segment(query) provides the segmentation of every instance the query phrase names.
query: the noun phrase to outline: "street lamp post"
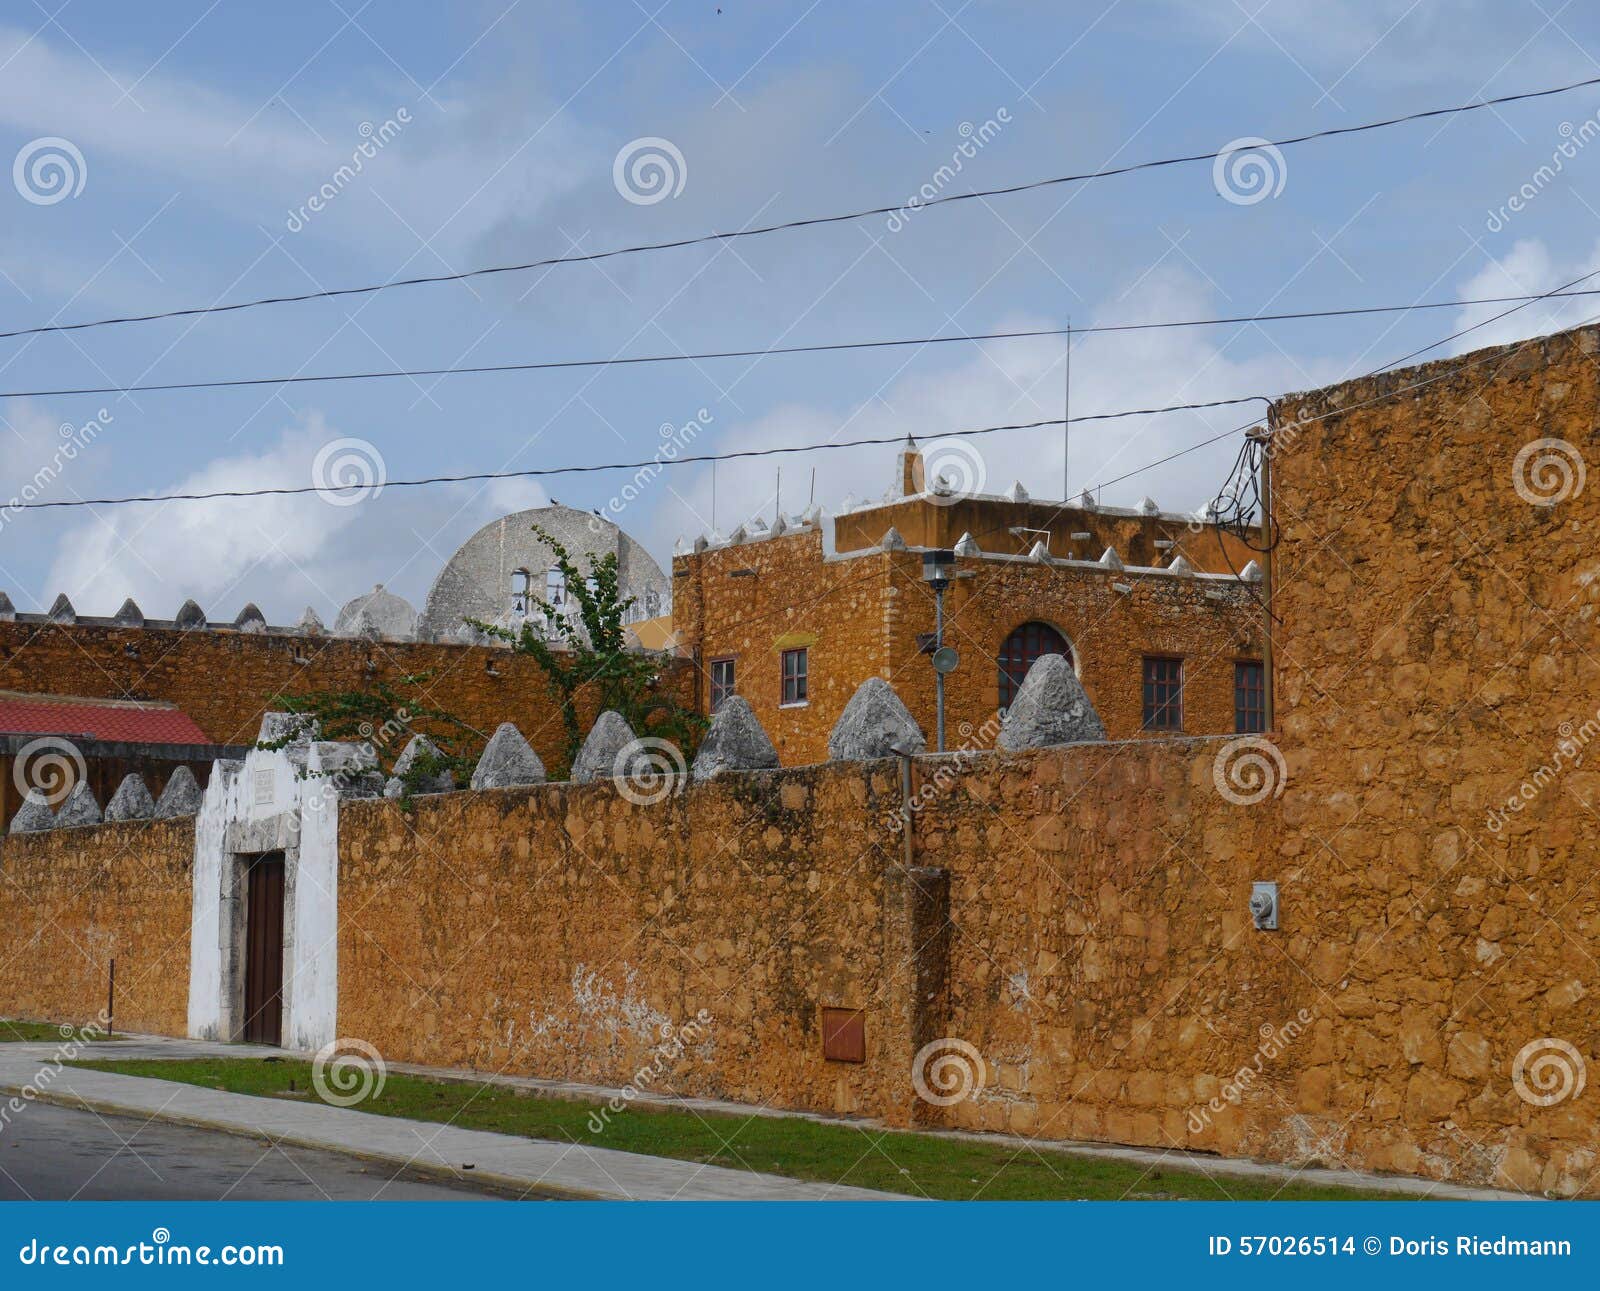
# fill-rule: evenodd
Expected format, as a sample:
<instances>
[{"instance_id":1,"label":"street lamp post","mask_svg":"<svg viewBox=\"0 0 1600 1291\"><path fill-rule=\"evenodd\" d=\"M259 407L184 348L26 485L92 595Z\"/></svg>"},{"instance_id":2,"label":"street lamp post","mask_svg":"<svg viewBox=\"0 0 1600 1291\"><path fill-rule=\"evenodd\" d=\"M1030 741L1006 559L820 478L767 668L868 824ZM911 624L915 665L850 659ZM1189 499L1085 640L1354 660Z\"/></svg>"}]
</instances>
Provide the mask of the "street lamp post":
<instances>
[{"instance_id":1,"label":"street lamp post","mask_svg":"<svg viewBox=\"0 0 1600 1291\"><path fill-rule=\"evenodd\" d=\"M923 578L935 596L936 615L934 648L932 660L935 671L936 699L936 750L941 753L945 751L945 676L958 665L959 659L956 650L944 646L943 640L944 620L943 597L950 584L948 572L955 560L955 553L949 549L932 549L923 553Z\"/></svg>"}]
</instances>

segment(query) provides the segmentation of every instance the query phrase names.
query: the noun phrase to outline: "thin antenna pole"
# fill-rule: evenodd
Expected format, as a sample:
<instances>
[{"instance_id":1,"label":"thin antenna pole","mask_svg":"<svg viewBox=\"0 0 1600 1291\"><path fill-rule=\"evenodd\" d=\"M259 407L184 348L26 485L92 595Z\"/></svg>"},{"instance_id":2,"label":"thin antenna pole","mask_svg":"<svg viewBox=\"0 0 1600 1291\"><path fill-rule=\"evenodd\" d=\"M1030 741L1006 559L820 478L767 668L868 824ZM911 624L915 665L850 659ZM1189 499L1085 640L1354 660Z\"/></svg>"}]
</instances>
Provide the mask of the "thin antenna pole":
<instances>
[{"instance_id":1,"label":"thin antenna pole","mask_svg":"<svg viewBox=\"0 0 1600 1291\"><path fill-rule=\"evenodd\" d=\"M777 467L776 472L775 499L775 524L781 517L781 467Z\"/></svg>"},{"instance_id":2,"label":"thin antenna pole","mask_svg":"<svg viewBox=\"0 0 1600 1291\"><path fill-rule=\"evenodd\" d=\"M1071 320L1069 315L1067 320L1064 393L1063 448L1064 453L1063 472L1063 487L1062 498L1064 502L1070 499L1069 475L1070 463L1070 397L1072 342Z\"/></svg>"},{"instance_id":3,"label":"thin antenna pole","mask_svg":"<svg viewBox=\"0 0 1600 1291\"><path fill-rule=\"evenodd\" d=\"M717 525L717 463L713 459L712 466L712 525L713 533L718 532Z\"/></svg>"},{"instance_id":4,"label":"thin antenna pole","mask_svg":"<svg viewBox=\"0 0 1600 1291\"><path fill-rule=\"evenodd\" d=\"M814 504L816 468L814 466L811 470L810 484L810 488L808 496L808 511Z\"/></svg>"}]
</instances>

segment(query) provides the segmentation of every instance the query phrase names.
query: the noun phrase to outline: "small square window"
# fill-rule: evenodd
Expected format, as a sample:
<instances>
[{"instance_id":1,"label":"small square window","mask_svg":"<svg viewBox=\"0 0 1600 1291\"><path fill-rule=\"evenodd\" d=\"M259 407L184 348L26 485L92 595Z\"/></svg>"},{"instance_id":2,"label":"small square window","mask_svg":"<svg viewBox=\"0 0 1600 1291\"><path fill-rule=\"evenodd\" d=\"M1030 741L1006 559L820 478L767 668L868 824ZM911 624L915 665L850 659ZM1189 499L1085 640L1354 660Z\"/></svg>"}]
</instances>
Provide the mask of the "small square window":
<instances>
[{"instance_id":1,"label":"small square window","mask_svg":"<svg viewBox=\"0 0 1600 1291\"><path fill-rule=\"evenodd\" d=\"M731 658L723 658L710 661L710 713L715 714L726 699L736 693L735 660Z\"/></svg>"},{"instance_id":2,"label":"small square window","mask_svg":"<svg viewBox=\"0 0 1600 1291\"><path fill-rule=\"evenodd\" d=\"M1147 730L1178 732L1182 730L1182 659L1147 655L1143 661L1143 727Z\"/></svg>"},{"instance_id":3,"label":"small square window","mask_svg":"<svg viewBox=\"0 0 1600 1291\"><path fill-rule=\"evenodd\" d=\"M1259 660L1240 660L1235 662L1234 693L1236 733L1259 733L1266 731L1266 699L1264 665Z\"/></svg>"},{"instance_id":4,"label":"small square window","mask_svg":"<svg viewBox=\"0 0 1600 1291\"><path fill-rule=\"evenodd\" d=\"M825 1060L864 1064L866 1058L865 1035L865 1013L860 1010L838 1007L823 1007L822 1012L823 1054Z\"/></svg>"},{"instance_id":5,"label":"small square window","mask_svg":"<svg viewBox=\"0 0 1600 1291\"><path fill-rule=\"evenodd\" d=\"M808 652L806 648L783 650L781 657L781 703L785 705L805 704L808 699Z\"/></svg>"}]
</instances>

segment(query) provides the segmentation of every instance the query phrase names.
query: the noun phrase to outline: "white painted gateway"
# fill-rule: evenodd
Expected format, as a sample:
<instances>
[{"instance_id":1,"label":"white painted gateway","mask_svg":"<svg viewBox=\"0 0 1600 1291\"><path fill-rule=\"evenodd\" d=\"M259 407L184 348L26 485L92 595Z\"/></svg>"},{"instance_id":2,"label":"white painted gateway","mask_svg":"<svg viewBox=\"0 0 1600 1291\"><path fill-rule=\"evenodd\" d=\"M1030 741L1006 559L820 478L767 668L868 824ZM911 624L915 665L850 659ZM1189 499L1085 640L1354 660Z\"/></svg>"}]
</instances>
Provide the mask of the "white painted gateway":
<instances>
[{"instance_id":1,"label":"white painted gateway","mask_svg":"<svg viewBox=\"0 0 1600 1291\"><path fill-rule=\"evenodd\" d=\"M374 794L374 754L368 745L304 740L276 749L254 749L242 760L216 763L195 826L188 1033L191 1038L265 1043L312 1052L336 1039L338 798ZM262 743L273 743L289 731L283 715L269 714L262 729Z\"/></svg>"}]
</instances>

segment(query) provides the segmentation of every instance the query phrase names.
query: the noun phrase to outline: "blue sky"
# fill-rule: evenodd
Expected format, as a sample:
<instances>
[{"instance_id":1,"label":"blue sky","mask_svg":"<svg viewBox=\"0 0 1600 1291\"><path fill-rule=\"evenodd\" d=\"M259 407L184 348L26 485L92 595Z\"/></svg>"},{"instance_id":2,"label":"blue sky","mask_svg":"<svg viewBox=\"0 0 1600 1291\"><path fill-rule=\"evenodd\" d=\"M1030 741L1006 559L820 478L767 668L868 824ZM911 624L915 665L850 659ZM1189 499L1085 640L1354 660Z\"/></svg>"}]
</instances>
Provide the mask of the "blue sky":
<instances>
[{"instance_id":1,"label":"blue sky","mask_svg":"<svg viewBox=\"0 0 1600 1291\"><path fill-rule=\"evenodd\" d=\"M10 4L0 22L0 159L61 138L83 159L66 198L43 202L0 184L0 316L5 329L431 274L904 201L969 146L947 193L1274 137L1600 75L1600 16L1580 3L1028 2L545 4L174 3L158 5ZM1547 289L1600 265L1600 138L1589 144L1600 93L1580 93L1284 151L1281 192L1249 205L1224 199L1204 164L914 213L895 231L881 219L605 262L333 301L0 342L0 390L595 357L1391 303ZM691 452L969 427L1060 415L1063 346L1029 341L550 373L120 397L0 399L0 504L53 463L42 498L307 484L331 441L370 443L387 478L644 458L704 409ZM217 619L254 599L275 623L321 612L379 581L419 603L442 560L481 523L544 498L609 510L659 555L713 524L709 472L676 467L621 504L622 476L400 490L342 507L311 497L0 515L0 586L24 609L67 591L82 612L108 613L130 594L154 617L193 595ZM1090 337L1073 350L1074 413L1303 389L1373 368L1487 315L1487 310ZM1247 419L1237 409L1084 427L1073 437L1071 490L1105 481ZM828 505L888 486L892 449L784 459L783 508ZM1225 443L1107 489L1105 501L1192 508L1219 485L1234 448ZM986 487L1061 495L1059 432L979 440ZM666 139L682 158L681 192L653 203L626 201L613 178L617 154L639 138ZM722 530L774 506L775 462L721 468L715 522ZM1525 311L1439 353L1551 329L1600 312L1584 301ZM1501 210L1566 141L1571 154L1518 213ZM371 154L316 212L306 204L366 142ZM69 462L59 447L103 408L107 415Z\"/></svg>"}]
</instances>

